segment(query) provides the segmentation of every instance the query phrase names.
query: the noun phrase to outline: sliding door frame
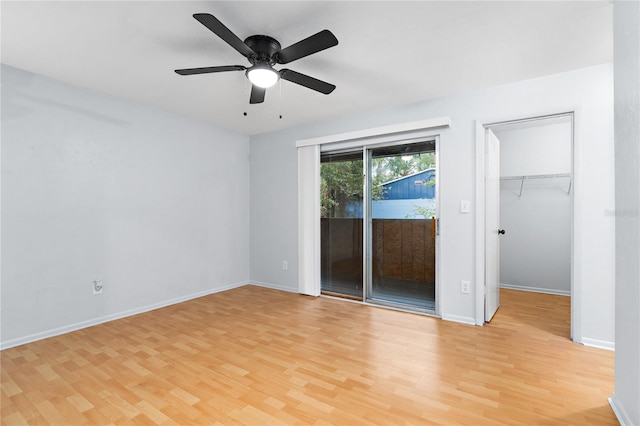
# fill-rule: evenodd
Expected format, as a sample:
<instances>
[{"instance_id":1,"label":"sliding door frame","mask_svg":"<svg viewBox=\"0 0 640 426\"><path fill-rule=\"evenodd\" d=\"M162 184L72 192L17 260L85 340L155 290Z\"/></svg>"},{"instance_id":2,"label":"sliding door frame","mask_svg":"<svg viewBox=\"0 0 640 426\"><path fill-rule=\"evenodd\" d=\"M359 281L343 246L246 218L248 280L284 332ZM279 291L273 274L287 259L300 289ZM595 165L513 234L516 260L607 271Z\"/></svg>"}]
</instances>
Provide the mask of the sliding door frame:
<instances>
[{"instance_id":1,"label":"sliding door frame","mask_svg":"<svg viewBox=\"0 0 640 426\"><path fill-rule=\"evenodd\" d=\"M308 295L319 296L321 291L320 283L320 152L353 149L384 145L403 144L413 141L436 138L440 139L441 132L451 126L451 119L447 117L436 118L356 131L309 139L299 140L295 143L298 150L298 235L299 293ZM439 313L438 299L436 300L436 309Z\"/></svg>"},{"instance_id":2,"label":"sliding door frame","mask_svg":"<svg viewBox=\"0 0 640 426\"><path fill-rule=\"evenodd\" d=\"M363 232L363 246L364 250L363 263L364 278L363 291L363 302L370 305L381 306L393 309L423 313L440 316L440 304L439 300L440 286L439 272L440 250L439 226L440 216L440 185L439 158L440 134L405 140L399 140L395 142L374 144L363 146L363 156L365 177L363 218L365 225ZM435 216L436 227L434 243L435 257L434 263L435 271L435 303L434 310L419 308L414 306L410 307L400 304L373 298L373 267L372 255L373 237L372 229L373 225L371 187L371 169L372 151L377 148L382 148L415 143L427 142L433 140L435 147L435 167L436 171L435 178L435 203L436 207Z\"/></svg>"}]
</instances>

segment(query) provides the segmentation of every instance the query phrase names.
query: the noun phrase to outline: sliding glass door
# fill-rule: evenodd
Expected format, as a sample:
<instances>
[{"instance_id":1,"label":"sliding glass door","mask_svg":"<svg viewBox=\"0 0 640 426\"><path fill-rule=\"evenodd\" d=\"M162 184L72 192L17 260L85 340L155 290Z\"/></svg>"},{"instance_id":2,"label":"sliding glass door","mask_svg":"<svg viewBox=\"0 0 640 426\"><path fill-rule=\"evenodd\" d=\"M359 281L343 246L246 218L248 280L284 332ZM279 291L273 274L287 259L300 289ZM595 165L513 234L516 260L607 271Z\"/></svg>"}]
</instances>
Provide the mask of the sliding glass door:
<instances>
[{"instance_id":1,"label":"sliding glass door","mask_svg":"<svg viewBox=\"0 0 640 426\"><path fill-rule=\"evenodd\" d=\"M436 139L424 141L367 148L346 152L326 152L321 155L321 290L323 294L353 299L411 310L435 312L436 287L437 181L437 162Z\"/></svg>"},{"instance_id":2,"label":"sliding glass door","mask_svg":"<svg viewBox=\"0 0 640 426\"><path fill-rule=\"evenodd\" d=\"M323 294L362 300L363 296L363 196L364 192L363 155L361 150L357 152L325 154L321 156L321 228L321 290Z\"/></svg>"},{"instance_id":3,"label":"sliding glass door","mask_svg":"<svg viewBox=\"0 0 640 426\"><path fill-rule=\"evenodd\" d=\"M370 258L366 301L435 312L436 250L437 213L436 192L437 175L436 148L435 140L416 143L369 149L370 184L368 193L369 211L368 217Z\"/></svg>"}]
</instances>

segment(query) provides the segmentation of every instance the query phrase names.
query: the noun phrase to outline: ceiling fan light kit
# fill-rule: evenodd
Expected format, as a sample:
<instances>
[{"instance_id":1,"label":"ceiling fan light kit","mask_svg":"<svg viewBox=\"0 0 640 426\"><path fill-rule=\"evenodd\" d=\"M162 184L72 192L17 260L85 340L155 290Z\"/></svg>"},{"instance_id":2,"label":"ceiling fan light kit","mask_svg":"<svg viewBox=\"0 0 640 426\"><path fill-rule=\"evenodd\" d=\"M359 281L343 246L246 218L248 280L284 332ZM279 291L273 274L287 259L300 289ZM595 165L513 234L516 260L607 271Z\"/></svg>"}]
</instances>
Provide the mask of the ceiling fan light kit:
<instances>
[{"instance_id":1,"label":"ceiling fan light kit","mask_svg":"<svg viewBox=\"0 0 640 426\"><path fill-rule=\"evenodd\" d=\"M286 48L282 49L280 43L271 37L263 35L253 35L242 41L213 15L205 13L193 14L193 17L241 54L251 63L250 67L239 65L217 66L174 70L178 75L189 75L246 70L246 75L252 85L250 100L250 104L263 103L266 89L276 84L280 78L325 94L331 93L336 86L301 73L287 69L277 71L272 66L276 64L286 64L337 45L339 40L328 30L321 31Z\"/></svg>"},{"instance_id":2,"label":"ceiling fan light kit","mask_svg":"<svg viewBox=\"0 0 640 426\"><path fill-rule=\"evenodd\" d=\"M246 71L246 75L250 82L254 85L265 89L271 87L276 84L279 79L279 74L272 68L268 64L264 63L257 63Z\"/></svg>"}]
</instances>

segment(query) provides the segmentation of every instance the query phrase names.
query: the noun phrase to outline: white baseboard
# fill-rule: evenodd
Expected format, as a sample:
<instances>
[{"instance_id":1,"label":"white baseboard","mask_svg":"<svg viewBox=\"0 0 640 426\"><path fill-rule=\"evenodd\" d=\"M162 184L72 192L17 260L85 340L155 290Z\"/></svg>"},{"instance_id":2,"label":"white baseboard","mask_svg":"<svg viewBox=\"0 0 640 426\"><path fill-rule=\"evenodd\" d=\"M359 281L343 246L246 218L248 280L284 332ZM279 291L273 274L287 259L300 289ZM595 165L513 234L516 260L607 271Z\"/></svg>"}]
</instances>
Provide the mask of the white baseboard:
<instances>
[{"instance_id":1,"label":"white baseboard","mask_svg":"<svg viewBox=\"0 0 640 426\"><path fill-rule=\"evenodd\" d=\"M617 399L615 391L609 399L608 397L608 401L615 415L621 426L632 426L633 424L630 418L626 412Z\"/></svg>"},{"instance_id":2,"label":"white baseboard","mask_svg":"<svg viewBox=\"0 0 640 426\"><path fill-rule=\"evenodd\" d=\"M571 292L570 291L550 289L533 287L528 286L524 286L501 283L500 288L523 291L548 294L554 295L571 296Z\"/></svg>"},{"instance_id":3,"label":"white baseboard","mask_svg":"<svg viewBox=\"0 0 640 426\"><path fill-rule=\"evenodd\" d=\"M278 290L295 293L299 293L298 288L292 288L270 283L261 282L259 281L251 280L246 284L253 285Z\"/></svg>"},{"instance_id":4,"label":"white baseboard","mask_svg":"<svg viewBox=\"0 0 640 426\"><path fill-rule=\"evenodd\" d=\"M475 326L475 319L471 317L467 317L463 316L448 314L442 314L441 318L443 319L441 320L449 321L466 324Z\"/></svg>"},{"instance_id":5,"label":"white baseboard","mask_svg":"<svg viewBox=\"0 0 640 426\"><path fill-rule=\"evenodd\" d=\"M248 280L243 282L235 283L220 287L156 303L108 315L60 327L5 341L0 342L0 350L7 349L40 340L64 334L103 323L123 318L154 310L208 295L240 287L249 284Z\"/></svg>"},{"instance_id":6,"label":"white baseboard","mask_svg":"<svg viewBox=\"0 0 640 426\"><path fill-rule=\"evenodd\" d=\"M596 339L588 338L583 337L581 343L586 346L602 349L613 351L615 351L615 343L613 342L600 340Z\"/></svg>"}]
</instances>

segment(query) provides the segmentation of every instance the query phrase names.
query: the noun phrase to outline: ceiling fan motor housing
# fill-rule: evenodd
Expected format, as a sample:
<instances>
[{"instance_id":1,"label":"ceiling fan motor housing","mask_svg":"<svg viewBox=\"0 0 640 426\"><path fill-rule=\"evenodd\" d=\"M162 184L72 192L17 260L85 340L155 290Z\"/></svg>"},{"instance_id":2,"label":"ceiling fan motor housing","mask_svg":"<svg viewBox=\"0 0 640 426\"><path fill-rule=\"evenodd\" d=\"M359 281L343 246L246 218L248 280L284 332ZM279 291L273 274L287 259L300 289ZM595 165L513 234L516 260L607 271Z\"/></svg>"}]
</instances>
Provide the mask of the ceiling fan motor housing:
<instances>
[{"instance_id":1,"label":"ceiling fan motor housing","mask_svg":"<svg viewBox=\"0 0 640 426\"><path fill-rule=\"evenodd\" d=\"M276 62L275 54L282 49L279 42L273 38L265 35L254 35L245 39L244 43L256 53L256 56L248 58L252 64L259 62L266 62L273 66Z\"/></svg>"}]
</instances>

